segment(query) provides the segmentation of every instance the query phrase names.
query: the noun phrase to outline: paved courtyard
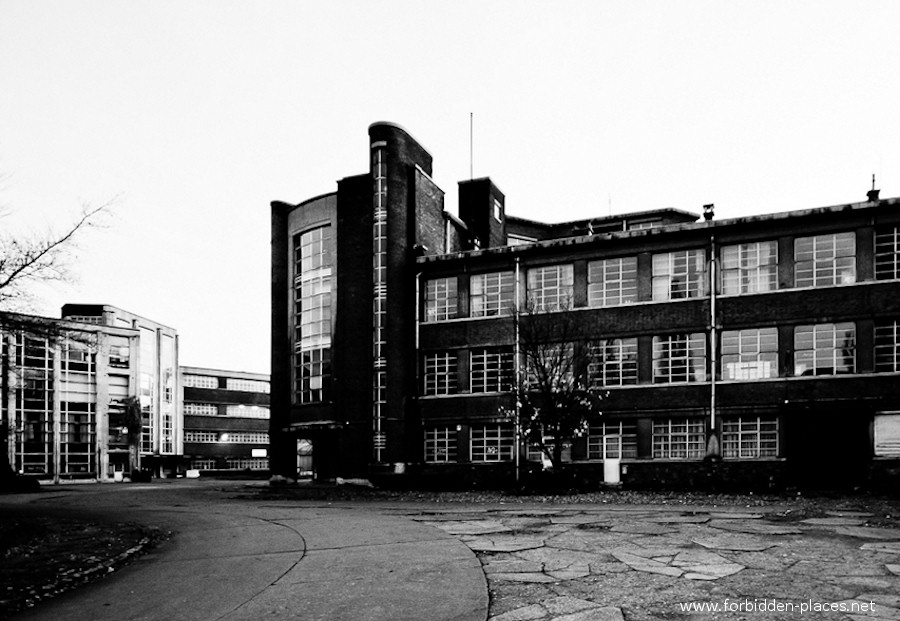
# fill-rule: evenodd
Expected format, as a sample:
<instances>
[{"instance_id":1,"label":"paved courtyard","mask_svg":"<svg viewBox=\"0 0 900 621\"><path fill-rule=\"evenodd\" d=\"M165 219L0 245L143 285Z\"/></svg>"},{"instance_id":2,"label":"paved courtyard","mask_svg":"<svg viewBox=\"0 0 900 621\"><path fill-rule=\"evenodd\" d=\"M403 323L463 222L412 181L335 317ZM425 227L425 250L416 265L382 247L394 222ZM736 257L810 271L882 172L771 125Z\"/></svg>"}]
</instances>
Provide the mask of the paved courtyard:
<instances>
[{"instance_id":1,"label":"paved courtyard","mask_svg":"<svg viewBox=\"0 0 900 621\"><path fill-rule=\"evenodd\" d=\"M896 528L898 503L823 502L777 499L777 505L758 498L746 507L734 500L708 507L673 495L670 504L629 503L627 494L605 501L562 504L461 495L449 501L438 495L305 496L297 490L272 491L267 485L208 481L163 481L149 485L60 486L38 494L0 498L0 513L28 516L102 519L171 530L169 539L106 577L16 614L15 619L112 620L256 621L261 618L342 621L596 621L803 619L900 620L900 529Z\"/></svg>"},{"instance_id":2,"label":"paved courtyard","mask_svg":"<svg viewBox=\"0 0 900 621\"><path fill-rule=\"evenodd\" d=\"M791 522L760 512L706 508L627 507L599 508L594 507L480 510L442 510L413 516L461 539L480 558L491 592L490 621L594 621L680 619L900 619L900 530L865 526L869 513L837 510L824 517Z\"/></svg>"}]
</instances>

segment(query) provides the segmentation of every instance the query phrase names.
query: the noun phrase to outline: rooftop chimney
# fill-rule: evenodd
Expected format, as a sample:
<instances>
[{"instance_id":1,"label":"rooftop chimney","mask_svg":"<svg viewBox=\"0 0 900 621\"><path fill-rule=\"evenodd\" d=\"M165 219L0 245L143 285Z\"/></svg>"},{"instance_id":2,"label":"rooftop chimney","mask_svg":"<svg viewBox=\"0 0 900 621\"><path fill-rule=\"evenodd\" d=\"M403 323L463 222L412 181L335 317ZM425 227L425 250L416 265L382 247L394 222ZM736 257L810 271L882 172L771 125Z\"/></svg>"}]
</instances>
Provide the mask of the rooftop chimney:
<instances>
[{"instance_id":1,"label":"rooftop chimney","mask_svg":"<svg viewBox=\"0 0 900 621\"><path fill-rule=\"evenodd\" d=\"M879 196L880 190L875 189L875 176L873 173L872 178L872 189L867 192L867 200L870 202L879 201Z\"/></svg>"}]
</instances>

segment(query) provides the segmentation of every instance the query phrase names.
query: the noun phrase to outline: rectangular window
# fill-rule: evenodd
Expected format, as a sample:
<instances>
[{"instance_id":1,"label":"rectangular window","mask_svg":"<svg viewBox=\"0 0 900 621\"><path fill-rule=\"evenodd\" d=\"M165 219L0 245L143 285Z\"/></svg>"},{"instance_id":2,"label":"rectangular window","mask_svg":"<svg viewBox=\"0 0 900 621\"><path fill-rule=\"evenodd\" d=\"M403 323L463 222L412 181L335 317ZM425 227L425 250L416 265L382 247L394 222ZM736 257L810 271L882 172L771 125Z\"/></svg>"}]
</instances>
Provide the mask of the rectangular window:
<instances>
[{"instance_id":1,"label":"rectangular window","mask_svg":"<svg viewBox=\"0 0 900 621\"><path fill-rule=\"evenodd\" d=\"M882 412L876 414L874 418L874 454L879 457L900 457L900 412Z\"/></svg>"},{"instance_id":2,"label":"rectangular window","mask_svg":"<svg viewBox=\"0 0 900 621\"><path fill-rule=\"evenodd\" d=\"M575 368L577 363L584 360L586 344L580 343L570 343L532 343L525 347L526 379L529 389L538 391L567 392L571 390L576 381L576 373L580 370ZM582 374L577 380L584 379Z\"/></svg>"},{"instance_id":3,"label":"rectangular window","mask_svg":"<svg viewBox=\"0 0 900 621\"><path fill-rule=\"evenodd\" d=\"M509 314L513 313L515 290L515 277L512 271L473 275L470 280L470 317L482 317Z\"/></svg>"},{"instance_id":4,"label":"rectangular window","mask_svg":"<svg viewBox=\"0 0 900 621\"><path fill-rule=\"evenodd\" d=\"M840 323L797 326L794 334L795 376L844 374L855 372L856 337L855 332L855 324L851 322Z\"/></svg>"},{"instance_id":5,"label":"rectangular window","mask_svg":"<svg viewBox=\"0 0 900 621\"><path fill-rule=\"evenodd\" d=\"M270 386L269 382L260 380L254 380L239 378L226 378L226 389L236 391L251 392L267 394L270 392Z\"/></svg>"},{"instance_id":6,"label":"rectangular window","mask_svg":"<svg viewBox=\"0 0 900 621\"><path fill-rule=\"evenodd\" d=\"M795 268L795 287L826 287L844 284L853 284L856 280L856 237L854 232L841 233L799 238L795 240L794 252Z\"/></svg>"},{"instance_id":7,"label":"rectangular window","mask_svg":"<svg viewBox=\"0 0 900 621\"><path fill-rule=\"evenodd\" d=\"M705 455L705 428L704 421L697 419L678 418L657 421L653 422L652 442L653 446L653 458L658 459L702 459Z\"/></svg>"},{"instance_id":8,"label":"rectangular window","mask_svg":"<svg viewBox=\"0 0 900 621\"><path fill-rule=\"evenodd\" d=\"M219 415L218 406L210 403L184 403L183 408L183 414L186 416L215 416Z\"/></svg>"},{"instance_id":9,"label":"rectangular window","mask_svg":"<svg viewBox=\"0 0 900 621\"><path fill-rule=\"evenodd\" d=\"M426 463L452 463L457 461L457 432L455 427L442 426L436 427L427 427L424 431L424 458Z\"/></svg>"},{"instance_id":10,"label":"rectangular window","mask_svg":"<svg viewBox=\"0 0 900 621\"><path fill-rule=\"evenodd\" d=\"M593 307L602 307L629 304L637 302L637 260L634 256L588 262L588 306Z\"/></svg>"},{"instance_id":11,"label":"rectangular window","mask_svg":"<svg viewBox=\"0 0 900 621\"><path fill-rule=\"evenodd\" d=\"M588 383L593 388L602 388L608 386L616 386L638 384L637 338L617 338L598 341L590 343L588 369Z\"/></svg>"},{"instance_id":12,"label":"rectangular window","mask_svg":"<svg viewBox=\"0 0 900 621\"><path fill-rule=\"evenodd\" d=\"M507 234L507 246L513 246L528 245L536 242L537 238L520 235L512 234Z\"/></svg>"},{"instance_id":13,"label":"rectangular window","mask_svg":"<svg viewBox=\"0 0 900 621\"><path fill-rule=\"evenodd\" d=\"M530 268L527 273L527 286L529 306L534 312L552 312L571 308L574 290L573 266L569 264Z\"/></svg>"},{"instance_id":14,"label":"rectangular window","mask_svg":"<svg viewBox=\"0 0 900 621\"><path fill-rule=\"evenodd\" d=\"M514 378L514 354L511 348L506 347L502 348L492 348L474 349L471 353L470 376L470 391L475 393L503 392L512 390Z\"/></svg>"},{"instance_id":15,"label":"rectangular window","mask_svg":"<svg viewBox=\"0 0 900 621\"><path fill-rule=\"evenodd\" d=\"M334 248L332 226L324 225L305 231L294 236L294 347L295 353L293 374L295 387L294 402L301 404L330 400L331 365L332 307ZM231 382L232 390L262 392L268 383L229 377L225 383Z\"/></svg>"},{"instance_id":16,"label":"rectangular window","mask_svg":"<svg viewBox=\"0 0 900 621\"><path fill-rule=\"evenodd\" d=\"M778 423L777 417L741 417L739 418L723 418L721 422L722 438L722 454L724 458L747 459L777 457L779 452Z\"/></svg>"},{"instance_id":17,"label":"rectangular window","mask_svg":"<svg viewBox=\"0 0 900 621\"><path fill-rule=\"evenodd\" d=\"M436 352L424 354L423 395L428 396L455 394L457 390L457 352Z\"/></svg>"},{"instance_id":18,"label":"rectangular window","mask_svg":"<svg viewBox=\"0 0 900 621\"><path fill-rule=\"evenodd\" d=\"M875 323L874 331L875 372L900 372L900 320L883 320Z\"/></svg>"},{"instance_id":19,"label":"rectangular window","mask_svg":"<svg viewBox=\"0 0 900 621\"><path fill-rule=\"evenodd\" d=\"M269 435L265 432L228 432L212 431L186 430L184 433L184 441L192 443L220 443L243 444L269 444Z\"/></svg>"},{"instance_id":20,"label":"rectangular window","mask_svg":"<svg viewBox=\"0 0 900 621\"><path fill-rule=\"evenodd\" d=\"M900 279L900 227L895 226L877 228L875 234L875 279L880 280L889 280Z\"/></svg>"},{"instance_id":21,"label":"rectangular window","mask_svg":"<svg viewBox=\"0 0 900 621\"><path fill-rule=\"evenodd\" d=\"M778 377L778 337L777 328L766 328L724 331L721 337L721 377L725 380L754 380Z\"/></svg>"},{"instance_id":22,"label":"rectangular window","mask_svg":"<svg viewBox=\"0 0 900 621\"><path fill-rule=\"evenodd\" d=\"M653 337L653 383L701 382L706 380L706 336L702 333L691 333L693 334L657 336Z\"/></svg>"},{"instance_id":23,"label":"rectangular window","mask_svg":"<svg viewBox=\"0 0 900 621\"><path fill-rule=\"evenodd\" d=\"M623 459L637 458L637 431L635 423L619 421L611 421L589 426L587 439L588 455L588 460Z\"/></svg>"},{"instance_id":24,"label":"rectangular window","mask_svg":"<svg viewBox=\"0 0 900 621\"><path fill-rule=\"evenodd\" d=\"M777 290L777 242L773 241L723 246L722 251L722 293L726 295L750 294Z\"/></svg>"},{"instance_id":25,"label":"rectangular window","mask_svg":"<svg viewBox=\"0 0 900 621\"><path fill-rule=\"evenodd\" d=\"M512 461L514 452L514 434L512 425L506 424L491 424L479 426L473 426L471 430L471 461L476 463Z\"/></svg>"},{"instance_id":26,"label":"rectangular window","mask_svg":"<svg viewBox=\"0 0 900 621\"><path fill-rule=\"evenodd\" d=\"M219 385L217 377L197 375L185 374L183 377L184 387L210 389L217 389Z\"/></svg>"},{"instance_id":27,"label":"rectangular window","mask_svg":"<svg viewBox=\"0 0 900 621\"><path fill-rule=\"evenodd\" d=\"M241 404L237 405L232 404L226 406L226 416L243 418L266 419L270 419L270 413L269 408L263 406L249 405L245 405Z\"/></svg>"},{"instance_id":28,"label":"rectangular window","mask_svg":"<svg viewBox=\"0 0 900 621\"><path fill-rule=\"evenodd\" d=\"M326 401L330 398L330 384L329 380L331 375L331 349L329 347L305 349L295 355L295 377L296 383L295 390L297 401L302 404Z\"/></svg>"},{"instance_id":29,"label":"rectangular window","mask_svg":"<svg viewBox=\"0 0 900 621\"><path fill-rule=\"evenodd\" d=\"M425 284L425 322L432 322L449 320L457 317L457 301L458 297L457 288L457 277L450 277L427 280Z\"/></svg>"},{"instance_id":30,"label":"rectangular window","mask_svg":"<svg viewBox=\"0 0 900 621\"><path fill-rule=\"evenodd\" d=\"M696 249L657 254L652 256L652 300L660 301L699 297L703 296L706 290L706 264L705 251L701 249Z\"/></svg>"}]
</instances>

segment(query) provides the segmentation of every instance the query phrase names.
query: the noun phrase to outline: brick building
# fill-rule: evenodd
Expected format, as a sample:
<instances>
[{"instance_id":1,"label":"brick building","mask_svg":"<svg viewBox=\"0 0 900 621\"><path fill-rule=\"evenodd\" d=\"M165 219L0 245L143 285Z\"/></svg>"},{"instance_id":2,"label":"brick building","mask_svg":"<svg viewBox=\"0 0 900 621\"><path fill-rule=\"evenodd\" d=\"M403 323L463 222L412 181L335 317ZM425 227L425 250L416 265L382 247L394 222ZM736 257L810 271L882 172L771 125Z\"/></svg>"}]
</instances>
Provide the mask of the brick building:
<instances>
[{"instance_id":1,"label":"brick building","mask_svg":"<svg viewBox=\"0 0 900 621\"><path fill-rule=\"evenodd\" d=\"M460 182L458 218L444 211L443 193L431 179L431 156L402 127L378 122L369 127L370 171L338 181L337 191L296 205L272 203L272 464L274 473L294 477L298 442L312 442L317 474L323 477L346 476L425 478L474 483L513 477L516 466L536 457L521 441L515 419L514 379L525 374L515 320L545 323L552 341L554 325L572 325L563 348L575 344L591 354L582 371L585 383L605 394L601 412L567 448L568 468L586 480L603 481L604 463L619 459L623 484L634 486L694 486L721 481L758 488L882 486L896 480L900 466L900 199L880 199L876 190L860 203L717 221L710 205L702 216L672 208L550 225L506 215L505 195L488 178Z\"/></svg>"}]
</instances>

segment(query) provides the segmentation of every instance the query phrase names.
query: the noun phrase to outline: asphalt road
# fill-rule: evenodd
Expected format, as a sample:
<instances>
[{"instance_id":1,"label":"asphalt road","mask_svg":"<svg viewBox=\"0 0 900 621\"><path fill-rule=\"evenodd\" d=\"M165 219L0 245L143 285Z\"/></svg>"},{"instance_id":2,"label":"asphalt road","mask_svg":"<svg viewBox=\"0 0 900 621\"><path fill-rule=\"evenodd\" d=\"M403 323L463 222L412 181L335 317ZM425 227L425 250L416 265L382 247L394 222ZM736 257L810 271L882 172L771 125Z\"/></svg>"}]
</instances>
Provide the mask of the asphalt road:
<instances>
[{"instance_id":1,"label":"asphalt road","mask_svg":"<svg viewBox=\"0 0 900 621\"><path fill-rule=\"evenodd\" d=\"M14 615L17 621L52 619L62 621L182 620L186 621L272 619L374 621L483 621L487 613L488 599L486 581L475 553L458 539L433 526L363 508L337 507L324 503L259 502L236 499L246 484L214 481L178 480L144 484L62 486L40 494L0 498L0 510L111 519L135 522L172 531L172 538L110 576Z\"/></svg>"}]
</instances>

